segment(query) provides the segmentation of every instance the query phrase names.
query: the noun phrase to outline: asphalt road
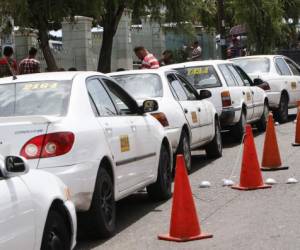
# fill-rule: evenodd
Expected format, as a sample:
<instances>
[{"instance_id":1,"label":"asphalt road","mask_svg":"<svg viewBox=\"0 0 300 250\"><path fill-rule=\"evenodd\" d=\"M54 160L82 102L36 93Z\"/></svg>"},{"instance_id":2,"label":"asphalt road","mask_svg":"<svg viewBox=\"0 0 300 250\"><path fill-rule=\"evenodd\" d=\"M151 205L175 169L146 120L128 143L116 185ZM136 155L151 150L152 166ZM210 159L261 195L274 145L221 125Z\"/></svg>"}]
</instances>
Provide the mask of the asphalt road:
<instances>
[{"instance_id":1,"label":"asphalt road","mask_svg":"<svg viewBox=\"0 0 300 250\"><path fill-rule=\"evenodd\" d=\"M223 134L224 144L223 158L213 161L208 161L202 151L193 152L193 172L190 176L190 180L198 214L201 220L201 227L203 232L211 233L215 236L211 239L183 243L176 243L157 240L157 234L168 233L171 208L171 200L163 203L153 203L147 199L147 193L137 193L118 203L117 208L117 234L110 239L99 241L79 241L76 250L97 249L131 249L188 249L232 249L255 250L260 249L271 250L279 250L300 249L300 184L285 184L286 180L290 177L295 177L300 180L300 148L290 146L294 139L295 124L292 122L296 116L291 116L291 122L276 127L281 156L283 163L289 166L289 170L263 173L264 178L274 178L278 183L270 189L244 192L222 187L222 179L232 176L234 181L238 183L240 170L241 146L233 142L227 134ZM264 135L254 131L258 155L261 161ZM213 185L209 188L201 189L198 185L204 180L208 180Z\"/></svg>"}]
</instances>

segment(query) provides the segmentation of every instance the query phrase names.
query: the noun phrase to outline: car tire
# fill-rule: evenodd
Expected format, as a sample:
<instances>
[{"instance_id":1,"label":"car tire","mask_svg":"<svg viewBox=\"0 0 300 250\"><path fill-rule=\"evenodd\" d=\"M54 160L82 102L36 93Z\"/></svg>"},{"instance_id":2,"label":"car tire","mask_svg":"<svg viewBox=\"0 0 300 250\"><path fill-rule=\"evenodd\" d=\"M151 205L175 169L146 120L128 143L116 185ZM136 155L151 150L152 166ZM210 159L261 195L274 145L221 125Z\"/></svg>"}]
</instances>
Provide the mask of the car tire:
<instances>
[{"instance_id":1,"label":"car tire","mask_svg":"<svg viewBox=\"0 0 300 250\"><path fill-rule=\"evenodd\" d=\"M116 212L116 208L114 196L114 189L113 182L112 178L104 166L100 166L97 176L92 202L91 206L88 212L80 213L78 216L78 224L79 228L82 232L85 237L98 239L101 238L108 238L114 235L115 230ZM80 227L84 228L82 231Z\"/></svg>"},{"instance_id":2,"label":"car tire","mask_svg":"<svg viewBox=\"0 0 300 250\"><path fill-rule=\"evenodd\" d=\"M43 234L41 249L42 250L55 250L59 249L63 250L67 250L71 249L71 233L69 227L65 218L58 212L54 210L50 210L47 218Z\"/></svg>"},{"instance_id":3,"label":"car tire","mask_svg":"<svg viewBox=\"0 0 300 250\"><path fill-rule=\"evenodd\" d=\"M171 158L170 154L165 145L162 145L160 153L159 164L158 169L157 178L156 182L148 186L147 187L147 191L150 198L151 199L157 201L166 200L170 198L172 194L171 188L172 182L172 173Z\"/></svg>"},{"instance_id":4,"label":"car tire","mask_svg":"<svg viewBox=\"0 0 300 250\"><path fill-rule=\"evenodd\" d=\"M245 132L246 122L246 116L245 112L242 111L241 116L239 121L231 130L231 132L234 138L239 142L241 142L241 141L243 137Z\"/></svg>"},{"instance_id":5,"label":"car tire","mask_svg":"<svg viewBox=\"0 0 300 250\"><path fill-rule=\"evenodd\" d=\"M276 118L280 123L284 123L288 121L288 98L287 94L282 93L284 94L281 95L280 102L278 110L276 110L275 114Z\"/></svg>"},{"instance_id":6,"label":"car tire","mask_svg":"<svg viewBox=\"0 0 300 250\"><path fill-rule=\"evenodd\" d=\"M207 157L210 158L218 158L222 156L222 151L223 147L222 145L221 130L220 125L218 120L215 120L215 135L212 141L207 145L205 149Z\"/></svg>"},{"instance_id":7,"label":"car tire","mask_svg":"<svg viewBox=\"0 0 300 250\"><path fill-rule=\"evenodd\" d=\"M260 132L262 132L266 131L267 123L267 121L269 113L269 108L267 102L266 104L265 102L264 107L263 113L260 119L256 124L257 127Z\"/></svg>"},{"instance_id":8,"label":"car tire","mask_svg":"<svg viewBox=\"0 0 300 250\"><path fill-rule=\"evenodd\" d=\"M183 129L181 136L181 137L177 151L177 154L181 154L184 156L185 160L186 168L188 173L192 172L191 171L192 166L191 161L191 155L190 142L189 137L186 131L184 130Z\"/></svg>"}]
</instances>

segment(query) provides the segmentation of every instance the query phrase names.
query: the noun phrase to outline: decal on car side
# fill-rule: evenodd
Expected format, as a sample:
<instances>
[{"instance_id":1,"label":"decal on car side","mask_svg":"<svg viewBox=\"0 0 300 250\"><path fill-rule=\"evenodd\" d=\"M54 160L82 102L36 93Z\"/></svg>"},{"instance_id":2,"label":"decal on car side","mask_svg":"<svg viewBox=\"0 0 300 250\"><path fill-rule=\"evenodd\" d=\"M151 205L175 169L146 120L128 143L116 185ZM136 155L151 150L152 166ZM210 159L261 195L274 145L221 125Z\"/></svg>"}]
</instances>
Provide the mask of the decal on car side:
<instances>
[{"instance_id":1,"label":"decal on car side","mask_svg":"<svg viewBox=\"0 0 300 250\"><path fill-rule=\"evenodd\" d=\"M123 135L121 136L120 137L120 142L121 152L126 152L130 151L130 148L129 139L128 135Z\"/></svg>"}]
</instances>

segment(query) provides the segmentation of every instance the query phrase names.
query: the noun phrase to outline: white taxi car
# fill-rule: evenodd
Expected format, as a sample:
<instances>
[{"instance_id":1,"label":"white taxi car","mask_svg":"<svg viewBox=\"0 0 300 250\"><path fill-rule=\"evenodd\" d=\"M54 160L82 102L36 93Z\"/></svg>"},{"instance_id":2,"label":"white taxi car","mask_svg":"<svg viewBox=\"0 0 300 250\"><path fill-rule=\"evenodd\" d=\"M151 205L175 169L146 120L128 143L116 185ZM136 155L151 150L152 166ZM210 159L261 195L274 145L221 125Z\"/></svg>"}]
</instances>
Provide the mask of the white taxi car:
<instances>
[{"instance_id":1,"label":"white taxi car","mask_svg":"<svg viewBox=\"0 0 300 250\"><path fill-rule=\"evenodd\" d=\"M288 109L296 107L297 103L300 99L300 67L295 62L288 58L284 56L276 55L262 55L258 56L251 56L232 59L233 62L241 67L252 79L259 78L264 81L268 84L267 95L268 96L270 109L274 110L276 118L281 122L286 122L288 119Z\"/></svg>"},{"instance_id":2,"label":"white taxi car","mask_svg":"<svg viewBox=\"0 0 300 250\"><path fill-rule=\"evenodd\" d=\"M72 191L72 198L78 211L87 211L83 216L88 228L84 231L89 231L97 237L105 237L113 234L115 227L115 201L131 194L136 191L146 187L150 197L156 199L166 199L171 196L172 166L172 149L164 130L158 121L146 113L157 109L157 101L146 100L142 107L138 106L135 100L110 78L97 72L59 72L19 76L15 81L10 77L0 79L0 134L1 144L9 146L12 154L20 155L27 159L31 168L43 169L56 175L62 179Z\"/></svg>"},{"instance_id":3,"label":"white taxi car","mask_svg":"<svg viewBox=\"0 0 300 250\"><path fill-rule=\"evenodd\" d=\"M212 60L210 61L196 61L170 65L165 67L175 69L187 78L191 83L200 93L208 89L212 92L212 96L209 100L213 103L219 115L222 128L231 130L234 137L239 141L243 136L246 123L255 123L262 132L266 129L266 120L269 110L269 103L265 91L258 87L256 87L252 81L243 70L231 62L220 60Z\"/></svg>"},{"instance_id":4,"label":"white taxi car","mask_svg":"<svg viewBox=\"0 0 300 250\"><path fill-rule=\"evenodd\" d=\"M169 70L164 68L153 70L142 70L124 71L110 74L116 81L140 103L149 98L157 100L159 104L159 110L151 114L164 126L169 137L172 143L173 152L184 154L186 163L187 171L191 170L191 149L202 147L205 148L208 157L220 157L222 154L222 144L220 132L219 119L214 106L209 102L203 99L210 97L211 93L208 91L204 91L199 95L197 92L185 78L173 70Z\"/></svg>"},{"instance_id":5,"label":"white taxi car","mask_svg":"<svg viewBox=\"0 0 300 250\"><path fill-rule=\"evenodd\" d=\"M58 177L44 171L38 170L30 170L26 163L22 158L14 156L8 156L4 158L0 155L0 250L18 250L23 249L30 250L37 249L46 250L71 249L75 246L76 240L76 232L77 228L75 208L73 204L70 200L70 192Z\"/></svg>"}]
</instances>

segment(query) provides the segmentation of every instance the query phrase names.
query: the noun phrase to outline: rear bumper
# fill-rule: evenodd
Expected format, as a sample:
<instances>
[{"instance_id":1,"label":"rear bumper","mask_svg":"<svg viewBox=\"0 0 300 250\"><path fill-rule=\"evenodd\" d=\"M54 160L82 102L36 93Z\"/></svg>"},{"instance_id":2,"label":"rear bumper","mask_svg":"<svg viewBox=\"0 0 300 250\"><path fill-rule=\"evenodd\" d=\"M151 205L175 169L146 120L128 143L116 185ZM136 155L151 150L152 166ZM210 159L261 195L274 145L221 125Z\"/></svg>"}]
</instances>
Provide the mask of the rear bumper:
<instances>
[{"instance_id":1,"label":"rear bumper","mask_svg":"<svg viewBox=\"0 0 300 250\"><path fill-rule=\"evenodd\" d=\"M42 169L51 173L57 176L70 188L72 200L74 203L77 211L86 211L89 209L92 199L99 163L100 162L88 162L69 166L49 168L42 168Z\"/></svg>"},{"instance_id":2,"label":"rear bumper","mask_svg":"<svg viewBox=\"0 0 300 250\"><path fill-rule=\"evenodd\" d=\"M268 91L266 92L269 104L269 107L272 109L277 109L279 106L281 94L281 92L274 92Z\"/></svg>"},{"instance_id":3,"label":"rear bumper","mask_svg":"<svg viewBox=\"0 0 300 250\"><path fill-rule=\"evenodd\" d=\"M236 113L242 109L239 108L229 107L227 108L223 108L221 113L220 118L221 127L225 127L234 125L236 121Z\"/></svg>"},{"instance_id":4,"label":"rear bumper","mask_svg":"<svg viewBox=\"0 0 300 250\"><path fill-rule=\"evenodd\" d=\"M167 136L169 139L172 147L173 153L175 153L178 147L180 139L181 133L182 128L178 128L180 127L176 128L167 128L165 129Z\"/></svg>"},{"instance_id":5,"label":"rear bumper","mask_svg":"<svg viewBox=\"0 0 300 250\"><path fill-rule=\"evenodd\" d=\"M72 230L73 235L72 233L71 245L71 249L73 249L74 248L76 244L77 228L77 221L76 212L74 204L70 201L65 201L64 204L68 212L70 219Z\"/></svg>"}]
</instances>

